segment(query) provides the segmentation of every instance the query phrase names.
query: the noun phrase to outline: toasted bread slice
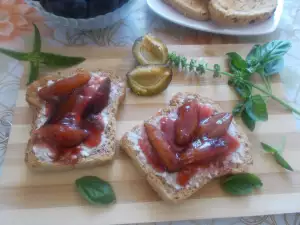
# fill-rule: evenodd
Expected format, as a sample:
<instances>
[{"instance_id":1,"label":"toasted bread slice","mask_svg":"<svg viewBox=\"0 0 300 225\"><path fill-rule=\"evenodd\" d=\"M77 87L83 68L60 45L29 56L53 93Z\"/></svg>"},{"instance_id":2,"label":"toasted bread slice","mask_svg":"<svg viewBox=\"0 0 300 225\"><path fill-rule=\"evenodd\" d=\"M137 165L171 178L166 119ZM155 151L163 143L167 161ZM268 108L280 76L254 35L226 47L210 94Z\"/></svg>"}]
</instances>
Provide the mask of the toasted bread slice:
<instances>
[{"instance_id":1,"label":"toasted bread slice","mask_svg":"<svg viewBox=\"0 0 300 225\"><path fill-rule=\"evenodd\" d=\"M85 145L85 155L83 153L76 164L65 164L58 161L54 161L51 157L51 151L46 148L40 149L34 146L31 139L29 139L25 156L25 163L31 168L37 170L66 170L76 168L81 168L99 165L108 161L112 160L115 154L116 132L116 115L119 104L125 99L125 85L124 81L111 72L97 71L92 71L91 76L109 77L111 81L111 88L108 105L102 110L101 114L104 124L104 130L101 137L101 141L99 145L93 148L87 148ZM34 117L33 120L31 133L42 126L47 119L45 109L45 102L38 97L38 90L42 87L54 82L65 77L74 75L74 73L67 75L63 74L44 76L27 87L26 99L33 110ZM83 69L77 69L75 74L81 70Z\"/></svg>"},{"instance_id":2,"label":"toasted bread slice","mask_svg":"<svg viewBox=\"0 0 300 225\"><path fill-rule=\"evenodd\" d=\"M222 164L223 165L215 165L211 164L209 168L203 168L194 175L186 186L181 186L177 184L176 179L177 173L171 173L165 172L161 173L156 171L151 164L148 164L144 154L138 143L139 139L142 139L142 134L143 124L135 127L124 135L121 140L121 146L145 176L147 180L154 190L166 201L174 203L185 199L189 197L207 183L213 179L227 174L236 173L240 173L246 171L248 166L252 164L252 158L249 151L250 149L250 144L247 137L239 125L233 120L229 129L229 133L239 141L240 145L239 149L226 157ZM170 102L170 106L159 111L157 115L152 117L146 121L158 127L161 116L166 116L172 113L172 117L177 112L177 108L187 100L191 100L193 99L197 100L199 104L208 104L217 112L222 112L222 109L210 99L202 97L198 94L186 93L179 93L174 96Z\"/></svg>"},{"instance_id":3,"label":"toasted bread slice","mask_svg":"<svg viewBox=\"0 0 300 225\"><path fill-rule=\"evenodd\" d=\"M265 21L271 17L275 11L277 6L277 0L258 0L260 1L254 0L211 0L208 7L210 14L212 20L217 23L223 25L243 25L252 24Z\"/></svg>"},{"instance_id":4,"label":"toasted bread slice","mask_svg":"<svg viewBox=\"0 0 300 225\"><path fill-rule=\"evenodd\" d=\"M202 21L203 20L207 20L209 19L208 2L210 0L163 0L165 3L171 6L179 12L185 16L193 19Z\"/></svg>"}]
</instances>

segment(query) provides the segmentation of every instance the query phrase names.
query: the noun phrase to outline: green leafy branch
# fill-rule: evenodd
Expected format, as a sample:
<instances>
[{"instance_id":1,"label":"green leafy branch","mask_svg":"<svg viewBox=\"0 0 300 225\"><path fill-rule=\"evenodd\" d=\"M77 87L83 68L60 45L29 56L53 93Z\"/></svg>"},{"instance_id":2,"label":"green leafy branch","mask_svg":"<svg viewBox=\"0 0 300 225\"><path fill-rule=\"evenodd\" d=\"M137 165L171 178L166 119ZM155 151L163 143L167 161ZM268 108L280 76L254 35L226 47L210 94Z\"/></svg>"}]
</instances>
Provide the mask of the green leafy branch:
<instances>
[{"instance_id":1,"label":"green leafy branch","mask_svg":"<svg viewBox=\"0 0 300 225\"><path fill-rule=\"evenodd\" d=\"M240 97L240 102L233 108L233 114L236 116L240 115L245 125L252 131L255 129L255 125L257 121L268 121L268 114L266 102L268 98L270 98L276 101L286 108L300 116L300 111L290 105L285 101L272 94L270 79L270 76L279 72L283 69L284 63L283 57L291 47L291 43L287 41L275 40L262 45L254 45L253 47L245 59L235 52L226 53L229 59L229 64L230 72L221 71L219 64L214 64L212 69L207 63L193 59L189 61L183 56L176 55L176 53L169 53L169 61L171 65L178 67L191 72L194 72L199 75L203 75L207 71L213 72L213 77L219 77L222 75L229 77L228 84L233 87L236 92ZM265 87L262 87L252 82L250 79L255 73L259 74L263 82ZM253 88L258 90L264 95L258 94L252 95Z\"/></svg>"},{"instance_id":2,"label":"green leafy branch","mask_svg":"<svg viewBox=\"0 0 300 225\"><path fill-rule=\"evenodd\" d=\"M40 33L36 25L33 23L34 29L34 39L33 48L32 52L19 52L7 49L0 48L0 53L21 61L27 61L30 63L30 67L28 83L29 84L36 80L38 78L39 72L40 64L43 64L51 68L61 68L68 67L79 64L86 59L82 57L76 57L66 56L50 53L45 52L41 52L41 38Z\"/></svg>"}]
</instances>

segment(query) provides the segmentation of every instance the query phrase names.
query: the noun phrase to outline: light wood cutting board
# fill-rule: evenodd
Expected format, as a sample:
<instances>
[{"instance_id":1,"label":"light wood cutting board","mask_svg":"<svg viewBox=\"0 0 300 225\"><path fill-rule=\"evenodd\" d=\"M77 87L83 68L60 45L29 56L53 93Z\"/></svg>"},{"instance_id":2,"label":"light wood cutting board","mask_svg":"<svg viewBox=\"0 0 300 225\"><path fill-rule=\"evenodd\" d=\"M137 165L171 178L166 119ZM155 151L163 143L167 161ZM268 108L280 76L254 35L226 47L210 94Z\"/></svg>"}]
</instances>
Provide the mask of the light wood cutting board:
<instances>
[{"instance_id":1,"label":"light wood cutting board","mask_svg":"<svg viewBox=\"0 0 300 225\"><path fill-rule=\"evenodd\" d=\"M251 132L245 129L253 146L252 150L254 164L249 171L259 175L264 184L261 192L245 197L232 197L222 192L217 181L213 181L202 189L190 199L179 205L169 205L160 200L156 194L148 185L144 178L140 175L127 156L122 152L118 152L113 163L92 169L64 172L38 173L29 171L24 163L24 153L29 134L32 115L25 100L25 83L28 78L25 74L21 82L9 144L0 179L0 220L2 225L40 225L45 224L84 225L134 223L177 220L244 216L295 212L300 210L300 148L300 136L296 129L296 125L292 114L270 100L269 107L269 121L264 123L258 123L255 132ZM218 102L226 111L230 111L238 99L236 95L227 84L225 77L213 80L210 73L199 79L189 79L181 73L176 72L172 83L165 92L157 96L144 98L133 95L128 89L126 99L118 114L117 134L118 140L128 130L156 112L160 108L166 105L173 94L179 91L197 92ZM88 60L80 66L91 70L100 68L111 70L123 77L134 65L130 49L125 48L63 48L50 50L63 54L87 56ZM79 196L74 187L75 179L85 175L95 175L107 180L113 185L118 199L117 203L109 207L94 207L90 205ZM211 45L209 46L169 46L170 49L188 57L202 57L209 63L217 63L226 68L225 52L236 51L244 55L249 51L251 45ZM269 154L265 154L260 147L260 141L280 146L282 137L286 137L286 148L283 154L297 172L285 172ZM273 92L280 97L284 97L279 80L276 76L273 80Z\"/></svg>"}]
</instances>

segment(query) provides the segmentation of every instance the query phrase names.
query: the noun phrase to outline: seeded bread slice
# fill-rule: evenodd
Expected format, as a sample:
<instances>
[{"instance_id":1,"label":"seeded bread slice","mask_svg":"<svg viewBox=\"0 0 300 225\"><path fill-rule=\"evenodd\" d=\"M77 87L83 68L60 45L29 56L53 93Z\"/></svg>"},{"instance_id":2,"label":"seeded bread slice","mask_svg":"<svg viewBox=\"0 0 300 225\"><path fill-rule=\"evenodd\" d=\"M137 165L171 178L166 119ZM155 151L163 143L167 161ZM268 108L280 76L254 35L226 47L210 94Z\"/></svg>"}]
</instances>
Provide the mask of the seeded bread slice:
<instances>
[{"instance_id":1,"label":"seeded bread slice","mask_svg":"<svg viewBox=\"0 0 300 225\"><path fill-rule=\"evenodd\" d=\"M209 19L208 2L210 0L163 0L164 2L172 7L179 12L185 16L193 19L202 21L203 20L207 20Z\"/></svg>"},{"instance_id":2,"label":"seeded bread slice","mask_svg":"<svg viewBox=\"0 0 300 225\"><path fill-rule=\"evenodd\" d=\"M173 182L176 177L176 173L158 173L150 164L149 165L138 144L138 140L142 138L142 134L143 124L136 126L130 131L127 132L122 138L120 143L121 147L130 157L134 163L142 172L153 189L165 200L172 203L176 203L180 201L188 198L206 184L213 179L228 174L245 172L248 166L252 164L252 158L250 154L250 144L246 135L238 124L233 120L231 125L234 128L228 128L234 130L234 135L240 143L240 148L235 152L230 155L223 161L222 165L211 165L209 168L203 169L195 175L187 186L182 187ZM177 108L187 100L195 99L201 104L208 104L217 112L222 112L220 106L211 100L203 97L197 94L187 93L178 93L170 100L170 106L159 111L158 114L145 121L157 126L159 126L159 121L162 116L166 116L172 113L177 112Z\"/></svg>"},{"instance_id":3,"label":"seeded bread slice","mask_svg":"<svg viewBox=\"0 0 300 225\"><path fill-rule=\"evenodd\" d=\"M221 25L245 25L252 24L265 21L271 17L274 13L276 9L277 5L277 0L210 0L208 7L210 14L212 20L217 23Z\"/></svg>"},{"instance_id":4,"label":"seeded bread slice","mask_svg":"<svg viewBox=\"0 0 300 225\"><path fill-rule=\"evenodd\" d=\"M45 171L46 170L67 170L77 168L82 168L99 165L112 160L115 154L116 132L116 115L119 104L125 99L125 82L121 79L111 72L99 71L93 71L93 76L109 77L111 81L111 89L108 106L100 113L106 116L106 119L104 120L105 126L104 130L102 134L101 143L96 147L92 149L90 148L86 150L90 153L89 154L83 155L76 164L65 164L60 162L56 162L51 159L51 151L48 149L34 149L31 138L29 139L25 155L25 162L32 169ZM27 87L26 99L33 111L33 119L31 133L43 125L46 119L45 112L45 104L38 96L38 89L45 86L50 82L54 82L62 78L73 75L74 73L68 75L64 74L61 74L45 76L34 82ZM75 74L79 71L83 69L78 69Z\"/></svg>"}]
</instances>

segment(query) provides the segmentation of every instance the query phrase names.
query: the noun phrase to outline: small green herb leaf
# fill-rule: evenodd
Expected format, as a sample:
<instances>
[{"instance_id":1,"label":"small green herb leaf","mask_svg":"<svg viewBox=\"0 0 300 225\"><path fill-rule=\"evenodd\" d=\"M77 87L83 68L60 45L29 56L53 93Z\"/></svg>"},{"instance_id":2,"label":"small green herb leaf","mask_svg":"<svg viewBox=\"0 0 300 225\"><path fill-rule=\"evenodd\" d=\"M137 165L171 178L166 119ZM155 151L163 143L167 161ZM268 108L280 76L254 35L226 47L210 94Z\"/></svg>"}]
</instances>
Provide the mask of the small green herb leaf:
<instances>
[{"instance_id":1,"label":"small green herb leaf","mask_svg":"<svg viewBox=\"0 0 300 225\"><path fill-rule=\"evenodd\" d=\"M233 195L245 195L250 194L255 190L253 189L258 189L262 187L263 185L262 180L261 182L260 178L253 174L247 173L241 173L243 174L239 174L233 175L227 178L222 182L221 181L221 185L224 191Z\"/></svg>"},{"instance_id":2,"label":"small green herb leaf","mask_svg":"<svg viewBox=\"0 0 300 225\"><path fill-rule=\"evenodd\" d=\"M252 95L246 103L245 108L247 112L248 115L255 121L266 121L268 120L268 116L267 107L265 102L261 96L262 95L254 95L253 97Z\"/></svg>"},{"instance_id":3,"label":"small green herb leaf","mask_svg":"<svg viewBox=\"0 0 300 225\"><path fill-rule=\"evenodd\" d=\"M32 82L36 80L39 74L39 62L30 61L30 69L28 83L26 84L31 84Z\"/></svg>"},{"instance_id":4,"label":"small green herb leaf","mask_svg":"<svg viewBox=\"0 0 300 225\"><path fill-rule=\"evenodd\" d=\"M32 83L32 82L38 78L39 68L39 63L43 63L49 67L59 68L62 67L68 67L76 65L84 61L86 59L82 57L74 57L59 55L57 54L40 52L41 48L41 40L40 33L36 25L34 24L33 23L34 29L34 39L33 50L31 53L27 53L19 52L7 49L0 48L0 53L4 54L15 59L22 61L29 61L30 63L30 70L28 84Z\"/></svg>"},{"instance_id":5,"label":"small green herb leaf","mask_svg":"<svg viewBox=\"0 0 300 225\"><path fill-rule=\"evenodd\" d=\"M235 72L235 70L246 70L247 66L247 63L238 53L234 52L230 52L226 54L229 58L229 63L231 71L231 72Z\"/></svg>"},{"instance_id":6,"label":"small green herb leaf","mask_svg":"<svg viewBox=\"0 0 300 225\"><path fill-rule=\"evenodd\" d=\"M41 38L40 33L36 25L34 24L33 23L34 29L34 39L33 48L33 52L38 52L38 54L41 50Z\"/></svg>"},{"instance_id":7,"label":"small green herb leaf","mask_svg":"<svg viewBox=\"0 0 300 225\"><path fill-rule=\"evenodd\" d=\"M241 114L244 109L244 107L245 103L243 102L239 103L237 103L233 109L232 112L233 115L236 116L240 114Z\"/></svg>"},{"instance_id":8,"label":"small green herb leaf","mask_svg":"<svg viewBox=\"0 0 300 225\"><path fill-rule=\"evenodd\" d=\"M188 69L190 70L188 71L194 71L195 67L196 67L196 63L197 61L193 59L191 59L189 65Z\"/></svg>"},{"instance_id":9,"label":"small green herb leaf","mask_svg":"<svg viewBox=\"0 0 300 225\"><path fill-rule=\"evenodd\" d=\"M247 56L246 59L248 66L252 68L253 72L255 72L259 67L263 67L263 68L269 63L275 60L278 60L282 58L287 52L290 48L292 44L288 41L276 40L263 44L265 45L254 45L253 47Z\"/></svg>"},{"instance_id":10,"label":"small green herb leaf","mask_svg":"<svg viewBox=\"0 0 300 225\"><path fill-rule=\"evenodd\" d=\"M274 154L274 155L276 162L284 168L290 171L294 171L292 168L284 158L277 152L275 153Z\"/></svg>"},{"instance_id":11,"label":"small green herb leaf","mask_svg":"<svg viewBox=\"0 0 300 225\"><path fill-rule=\"evenodd\" d=\"M275 60L266 64L264 68L264 72L265 76L267 76L271 75L276 74L282 71L284 67L284 59L282 58Z\"/></svg>"},{"instance_id":12,"label":"small green herb leaf","mask_svg":"<svg viewBox=\"0 0 300 225\"><path fill-rule=\"evenodd\" d=\"M289 164L281 155L280 152L282 152L269 145L262 142L261 143L261 144L264 150L265 151L270 153L273 154L274 157L277 163L284 168L288 170L293 171L292 167Z\"/></svg>"},{"instance_id":13,"label":"small green herb leaf","mask_svg":"<svg viewBox=\"0 0 300 225\"><path fill-rule=\"evenodd\" d=\"M260 60L263 65L265 65L268 63L279 59L285 55L291 47L291 43L289 41L277 40L273 40L275 41L268 42L261 46L261 56Z\"/></svg>"},{"instance_id":14,"label":"small green herb leaf","mask_svg":"<svg viewBox=\"0 0 300 225\"><path fill-rule=\"evenodd\" d=\"M261 143L261 144L263 148L266 152L273 153L277 153L278 151L276 149L269 145L262 142Z\"/></svg>"},{"instance_id":15,"label":"small green herb leaf","mask_svg":"<svg viewBox=\"0 0 300 225\"><path fill-rule=\"evenodd\" d=\"M108 204L114 202L116 199L114 192L111 185L105 181L104 181L97 177L93 176L87 176L77 179L75 183L78 191L81 195L84 198L92 204Z\"/></svg>"},{"instance_id":16,"label":"small green herb leaf","mask_svg":"<svg viewBox=\"0 0 300 225\"><path fill-rule=\"evenodd\" d=\"M187 66L187 58L186 57L182 57L181 60L181 64L182 68L186 68Z\"/></svg>"},{"instance_id":17,"label":"small green herb leaf","mask_svg":"<svg viewBox=\"0 0 300 225\"><path fill-rule=\"evenodd\" d=\"M68 67L76 65L85 61L85 58L83 57L77 57L65 56L52 53L47 53L41 52L40 55L40 62L48 66L48 67L52 67L56 68L61 67Z\"/></svg>"},{"instance_id":18,"label":"small green herb leaf","mask_svg":"<svg viewBox=\"0 0 300 225\"><path fill-rule=\"evenodd\" d=\"M253 131L255 128L256 121L251 118L248 114L246 110L245 109L242 111L241 118L244 123L249 129L249 130Z\"/></svg>"},{"instance_id":19,"label":"small green herb leaf","mask_svg":"<svg viewBox=\"0 0 300 225\"><path fill-rule=\"evenodd\" d=\"M203 75L205 72L205 64L204 64L200 62L196 67L196 72L201 75Z\"/></svg>"},{"instance_id":20,"label":"small green herb leaf","mask_svg":"<svg viewBox=\"0 0 300 225\"><path fill-rule=\"evenodd\" d=\"M261 46L259 45L254 45L251 50L248 54L246 58L246 62L247 62L249 68L255 68L256 68L259 64L261 57ZM254 72L257 70L255 69L254 69L253 73Z\"/></svg>"},{"instance_id":21,"label":"small green herb leaf","mask_svg":"<svg viewBox=\"0 0 300 225\"><path fill-rule=\"evenodd\" d=\"M27 53L19 52L7 49L0 48L0 53L1 53L17 60L24 61L29 61L30 55L30 53Z\"/></svg>"}]
</instances>

